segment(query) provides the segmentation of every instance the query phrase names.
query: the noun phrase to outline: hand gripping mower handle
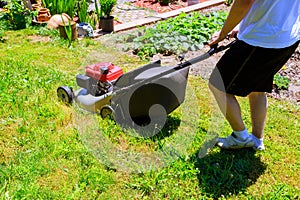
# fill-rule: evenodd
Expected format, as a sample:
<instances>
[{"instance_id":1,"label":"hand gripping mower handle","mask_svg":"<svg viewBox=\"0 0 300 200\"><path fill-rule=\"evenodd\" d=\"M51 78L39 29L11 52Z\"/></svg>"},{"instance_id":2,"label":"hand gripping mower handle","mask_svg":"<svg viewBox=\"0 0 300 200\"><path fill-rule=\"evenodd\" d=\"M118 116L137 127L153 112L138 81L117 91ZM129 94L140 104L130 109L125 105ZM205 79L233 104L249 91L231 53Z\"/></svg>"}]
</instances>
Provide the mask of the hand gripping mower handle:
<instances>
[{"instance_id":1,"label":"hand gripping mower handle","mask_svg":"<svg viewBox=\"0 0 300 200\"><path fill-rule=\"evenodd\" d=\"M236 41L237 40L234 40L228 44L224 45L220 45L220 46L217 44L212 45L209 51L204 54L194 58L188 61L182 63L178 65L178 68L181 68L189 66L196 63L204 60L208 58L214 54L225 50L232 46Z\"/></svg>"}]
</instances>

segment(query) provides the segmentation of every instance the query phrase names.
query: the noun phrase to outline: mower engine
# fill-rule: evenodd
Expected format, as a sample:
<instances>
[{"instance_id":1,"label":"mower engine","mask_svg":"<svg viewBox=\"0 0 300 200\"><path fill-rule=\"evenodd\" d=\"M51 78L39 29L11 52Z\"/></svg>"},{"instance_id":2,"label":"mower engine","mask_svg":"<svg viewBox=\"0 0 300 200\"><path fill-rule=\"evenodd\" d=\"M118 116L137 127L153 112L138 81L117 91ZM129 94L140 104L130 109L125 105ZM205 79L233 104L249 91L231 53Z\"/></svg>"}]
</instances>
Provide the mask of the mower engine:
<instances>
[{"instance_id":1,"label":"mower engine","mask_svg":"<svg viewBox=\"0 0 300 200\"><path fill-rule=\"evenodd\" d=\"M79 86L86 89L88 93L94 96L100 96L109 92L112 91L113 87L113 82L117 80L123 73L122 69L121 68L116 66L109 62L98 62L100 63L90 65L86 67L86 73L85 75L79 74L76 76L76 81L78 85Z\"/></svg>"},{"instance_id":2,"label":"mower engine","mask_svg":"<svg viewBox=\"0 0 300 200\"><path fill-rule=\"evenodd\" d=\"M74 101L83 109L90 112L95 113L99 113L104 119L106 116L113 117L114 111L110 105L111 97L112 99L113 88L115 83L120 76L123 75L123 70L109 62L98 62L100 63L90 65L86 67L85 71L85 75L79 74L76 77L76 82L81 88L75 91L70 87L66 86L60 86L57 90L57 94L59 98L64 102L68 104L72 103Z\"/></svg>"}]
</instances>

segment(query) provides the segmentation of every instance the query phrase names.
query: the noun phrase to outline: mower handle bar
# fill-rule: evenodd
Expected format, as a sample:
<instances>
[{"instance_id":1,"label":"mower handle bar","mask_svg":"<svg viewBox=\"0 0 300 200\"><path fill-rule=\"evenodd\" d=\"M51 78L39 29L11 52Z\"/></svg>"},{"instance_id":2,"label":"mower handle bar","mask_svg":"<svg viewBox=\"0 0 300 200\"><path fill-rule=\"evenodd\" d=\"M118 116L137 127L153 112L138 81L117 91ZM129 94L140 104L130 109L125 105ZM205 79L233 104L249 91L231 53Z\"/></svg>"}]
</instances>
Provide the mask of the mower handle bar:
<instances>
[{"instance_id":1,"label":"mower handle bar","mask_svg":"<svg viewBox=\"0 0 300 200\"><path fill-rule=\"evenodd\" d=\"M119 90L115 91L114 92L115 95L121 92L123 92L127 90L129 90L135 86L140 85L141 85L146 82L150 82L155 79L163 76L169 74L169 73L182 68L187 67L191 65L204 60L208 58L215 53L220 52L228 48L237 41L235 40L233 40L233 41L226 45L224 45L218 46L218 44L212 45L209 51L204 54L194 58L188 61L186 61L178 65L178 66L164 72L148 79L146 80L142 80L134 84L127 86L124 87Z\"/></svg>"},{"instance_id":2,"label":"mower handle bar","mask_svg":"<svg viewBox=\"0 0 300 200\"><path fill-rule=\"evenodd\" d=\"M218 44L216 44L212 45L209 51L204 54L194 58L188 61L186 61L180 64L178 65L180 66L176 67L177 69L180 68L186 67L196 63L204 60L208 58L214 54L225 50L229 48L231 46L237 41L235 40L233 40L233 41L226 45L222 45L218 46Z\"/></svg>"}]
</instances>

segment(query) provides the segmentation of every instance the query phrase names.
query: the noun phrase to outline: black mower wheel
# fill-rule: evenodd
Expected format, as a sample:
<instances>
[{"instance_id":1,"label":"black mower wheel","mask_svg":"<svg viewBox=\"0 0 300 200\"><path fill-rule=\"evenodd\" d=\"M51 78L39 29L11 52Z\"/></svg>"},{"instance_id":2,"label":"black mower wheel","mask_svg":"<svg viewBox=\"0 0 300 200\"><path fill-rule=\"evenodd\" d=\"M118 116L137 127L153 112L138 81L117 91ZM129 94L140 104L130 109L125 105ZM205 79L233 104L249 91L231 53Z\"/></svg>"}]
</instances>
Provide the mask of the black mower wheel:
<instances>
[{"instance_id":1,"label":"black mower wheel","mask_svg":"<svg viewBox=\"0 0 300 200\"><path fill-rule=\"evenodd\" d=\"M101 108L100 115L103 119L107 118L112 119L114 119L114 111L111 106L105 106Z\"/></svg>"},{"instance_id":2,"label":"black mower wheel","mask_svg":"<svg viewBox=\"0 0 300 200\"><path fill-rule=\"evenodd\" d=\"M74 99L74 95L72 89L66 86L60 86L57 90L57 95L60 100L65 103L68 104L72 103L73 99Z\"/></svg>"}]
</instances>

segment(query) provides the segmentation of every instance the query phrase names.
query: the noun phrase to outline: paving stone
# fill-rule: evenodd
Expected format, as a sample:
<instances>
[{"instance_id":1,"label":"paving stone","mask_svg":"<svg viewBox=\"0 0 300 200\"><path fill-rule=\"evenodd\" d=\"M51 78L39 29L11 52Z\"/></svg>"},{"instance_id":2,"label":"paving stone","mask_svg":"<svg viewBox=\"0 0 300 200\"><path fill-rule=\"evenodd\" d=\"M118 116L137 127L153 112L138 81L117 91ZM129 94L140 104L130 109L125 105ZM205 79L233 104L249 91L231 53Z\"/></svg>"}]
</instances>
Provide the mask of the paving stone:
<instances>
[{"instance_id":1,"label":"paving stone","mask_svg":"<svg viewBox=\"0 0 300 200\"><path fill-rule=\"evenodd\" d=\"M120 22L123 23L131 22L138 19L141 19L154 16L158 14L154 11L152 11L141 8L132 5L131 6L129 2L124 2L126 3L120 3L116 6L112 15Z\"/></svg>"}]
</instances>

